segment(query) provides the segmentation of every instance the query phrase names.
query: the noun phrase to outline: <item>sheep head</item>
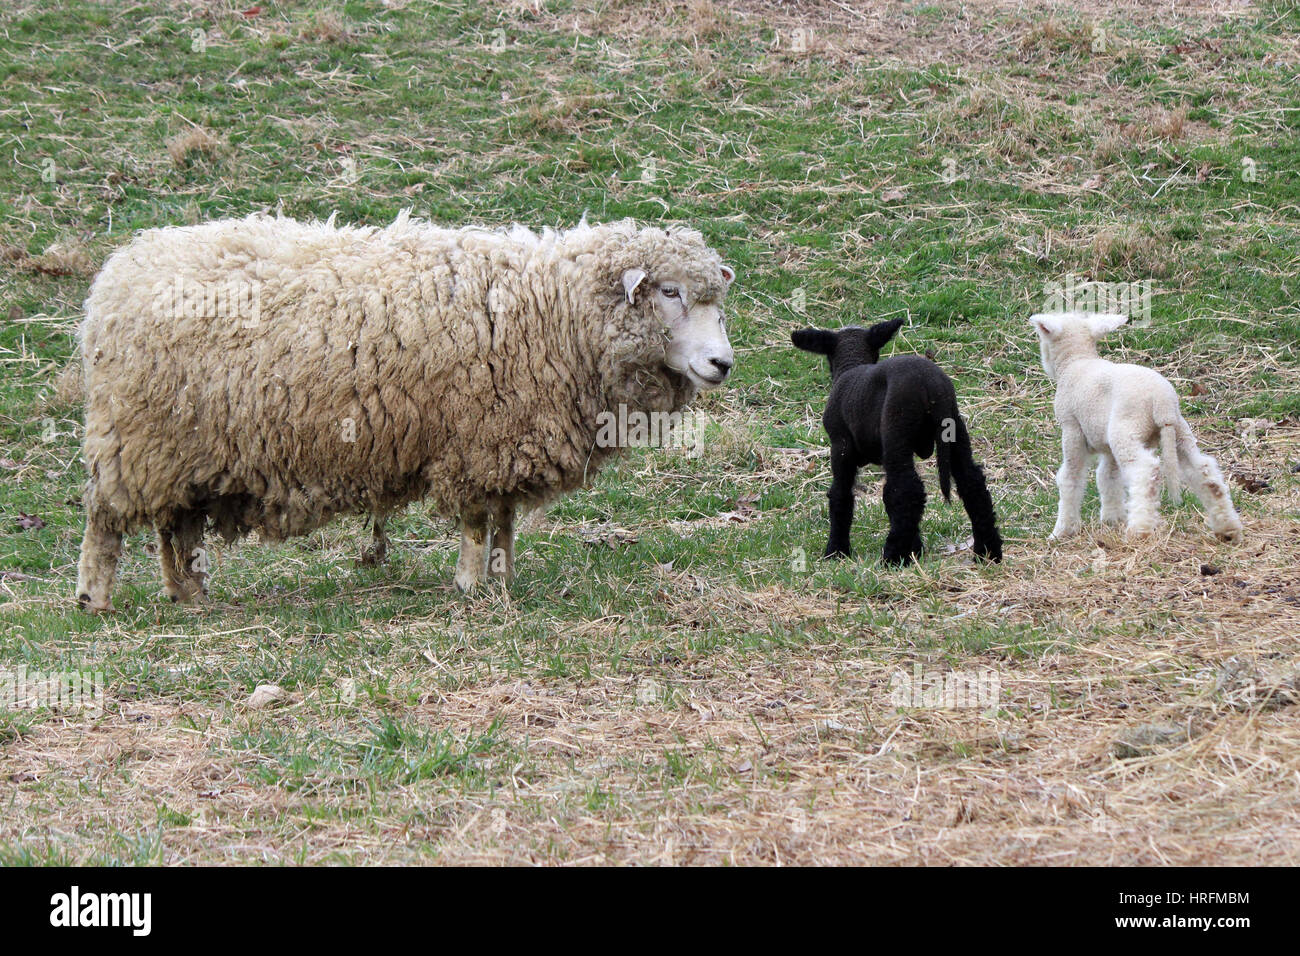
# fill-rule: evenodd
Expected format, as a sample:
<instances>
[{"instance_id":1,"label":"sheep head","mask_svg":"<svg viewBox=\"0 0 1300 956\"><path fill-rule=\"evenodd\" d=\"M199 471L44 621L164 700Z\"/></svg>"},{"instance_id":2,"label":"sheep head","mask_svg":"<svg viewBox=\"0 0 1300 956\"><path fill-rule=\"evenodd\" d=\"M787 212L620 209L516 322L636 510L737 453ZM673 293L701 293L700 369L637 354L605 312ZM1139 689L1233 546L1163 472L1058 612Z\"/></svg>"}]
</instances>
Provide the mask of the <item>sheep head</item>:
<instances>
[{"instance_id":1,"label":"sheep head","mask_svg":"<svg viewBox=\"0 0 1300 956\"><path fill-rule=\"evenodd\" d=\"M719 261L716 253L706 247L698 233L686 230L674 231L642 230L654 236L644 261L621 271L621 284L627 305L648 316L665 335L663 367L686 380L694 390L704 390L721 385L734 365L734 352L727 335L723 300L735 276L734 270Z\"/></svg>"},{"instance_id":2,"label":"sheep head","mask_svg":"<svg viewBox=\"0 0 1300 956\"><path fill-rule=\"evenodd\" d=\"M792 333L792 342L798 349L828 356L833 379L847 369L864 364L874 364L878 362L881 348L889 341L904 323L903 318L866 327L850 326L839 330L809 329L798 330Z\"/></svg>"},{"instance_id":3,"label":"sheep head","mask_svg":"<svg viewBox=\"0 0 1300 956\"><path fill-rule=\"evenodd\" d=\"M1045 372L1051 380L1055 381L1063 361L1078 358L1097 357L1096 340L1123 325L1127 320L1127 316L1120 314L1104 314L1080 312L1063 312L1059 313L1041 313L1030 316L1029 320L1038 334L1042 364Z\"/></svg>"}]
</instances>

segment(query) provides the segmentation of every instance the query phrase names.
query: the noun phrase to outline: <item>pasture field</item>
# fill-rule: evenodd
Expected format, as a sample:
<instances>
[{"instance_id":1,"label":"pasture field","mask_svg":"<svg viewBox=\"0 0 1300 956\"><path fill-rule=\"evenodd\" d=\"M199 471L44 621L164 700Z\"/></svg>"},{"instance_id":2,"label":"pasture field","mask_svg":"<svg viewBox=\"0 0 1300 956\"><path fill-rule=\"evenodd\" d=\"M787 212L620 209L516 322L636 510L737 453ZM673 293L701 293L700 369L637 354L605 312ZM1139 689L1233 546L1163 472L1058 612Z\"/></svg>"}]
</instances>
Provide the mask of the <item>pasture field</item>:
<instances>
[{"instance_id":1,"label":"pasture field","mask_svg":"<svg viewBox=\"0 0 1300 956\"><path fill-rule=\"evenodd\" d=\"M344 3L205 0L9 0L0 22L0 673L104 672L103 712L0 708L0 863L1280 864L1300 862L1300 12L1293 2L1068 3L716 0L350 0ZM213 543L212 596L203 607L172 606L161 593L152 533L129 535L113 616L83 614L72 599L82 519L74 332L92 273L134 230L277 209L295 217L386 224L405 206L434 221L570 225L580 218L691 222L739 272L727 309L739 365L728 385L697 404L709 422L703 456L635 448L585 490L524 521L516 585L463 597L451 585L457 538L450 523L414 506L397 520L387 567L353 566L369 531L358 517L282 545ZM1203 448L1222 463L1247 528L1242 546L1217 543L1190 495L1155 538L1136 544L1098 528L1091 488L1081 537L1050 545L1059 439L1028 315L1071 276L1150 291L1149 316L1110 337L1106 355L1152 365L1173 380ZM823 563L829 472L820 417L829 377L823 363L788 345L793 328L908 317L891 351L929 353L954 379L1008 539L1005 565L974 565L963 510L939 500L933 463L927 463L926 559L903 571L879 565L885 525L878 474L863 472L851 562ZM963 708L898 696L915 675L992 678L996 698ZM274 707L248 706L263 683L285 690Z\"/></svg>"}]
</instances>

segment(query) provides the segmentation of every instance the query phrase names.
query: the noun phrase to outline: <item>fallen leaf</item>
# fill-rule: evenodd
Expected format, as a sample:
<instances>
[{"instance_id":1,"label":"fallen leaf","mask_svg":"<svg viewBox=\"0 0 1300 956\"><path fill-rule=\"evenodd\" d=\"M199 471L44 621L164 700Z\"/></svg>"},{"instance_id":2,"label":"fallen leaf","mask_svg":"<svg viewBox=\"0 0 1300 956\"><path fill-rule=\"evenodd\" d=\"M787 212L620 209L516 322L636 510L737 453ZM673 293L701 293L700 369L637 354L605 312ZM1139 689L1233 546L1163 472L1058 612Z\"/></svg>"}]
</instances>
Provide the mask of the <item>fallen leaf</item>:
<instances>
[{"instance_id":1,"label":"fallen leaf","mask_svg":"<svg viewBox=\"0 0 1300 956\"><path fill-rule=\"evenodd\" d=\"M20 512L18 519L18 525L21 530L39 530L45 527L45 523L40 517Z\"/></svg>"},{"instance_id":2,"label":"fallen leaf","mask_svg":"<svg viewBox=\"0 0 1300 956\"><path fill-rule=\"evenodd\" d=\"M1245 474L1238 472L1233 472L1232 477L1244 490L1250 493L1259 494L1272 489L1269 483L1265 478Z\"/></svg>"}]
</instances>

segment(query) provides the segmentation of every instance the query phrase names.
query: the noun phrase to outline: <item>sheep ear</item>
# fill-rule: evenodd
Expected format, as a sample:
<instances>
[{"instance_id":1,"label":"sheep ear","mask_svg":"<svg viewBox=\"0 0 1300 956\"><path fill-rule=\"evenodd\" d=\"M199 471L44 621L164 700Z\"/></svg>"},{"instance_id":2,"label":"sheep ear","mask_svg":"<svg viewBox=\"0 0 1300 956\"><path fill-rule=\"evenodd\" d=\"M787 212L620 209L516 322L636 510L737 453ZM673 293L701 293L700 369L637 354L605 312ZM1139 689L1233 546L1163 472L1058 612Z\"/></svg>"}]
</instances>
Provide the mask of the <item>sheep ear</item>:
<instances>
[{"instance_id":1,"label":"sheep ear","mask_svg":"<svg viewBox=\"0 0 1300 956\"><path fill-rule=\"evenodd\" d=\"M729 286L734 282L736 275L733 269L724 264L720 267L725 284Z\"/></svg>"},{"instance_id":2,"label":"sheep ear","mask_svg":"<svg viewBox=\"0 0 1300 956\"><path fill-rule=\"evenodd\" d=\"M798 348L802 350L825 355L831 355L834 351L837 339L837 333L827 330L809 328L794 331L791 336L792 343Z\"/></svg>"},{"instance_id":3,"label":"sheep ear","mask_svg":"<svg viewBox=\"0 0 1300 956\"><path fill-rule=\"evenodd\" d=\"M646 278L648 274L643 270L634 268L625 270L622 275L622 284L629 304L635 304L635 294L637 289Z\"/></svg>"},{"instance_id":4,"label":"sheep ear","mask_svg":"<svg viewBox=\"0 0 1300 956\"><path fill-rule=\"evenodd\" d=\"M1051 336L1059 332L1061 327L1060 316L1049 314L1036 314L1030 316L1029 320L1043 336Z\"/></svg>"},{"instance_id":5,"label":"sheep ear","mask_svg":"<svg viewBox=\"0 0 1300 956\"><path fill-rule=\"evenodd\" d=\"M1094 340L1119 328L1128 321L1128 316L1120 314L1098 314L1088 317L1088 326Z\"/></svg>"},{"instance_id":6,"label":"sheep ear","mask_svg":"<svg viewBox=\"0 0 1300 956\"><path fill-rule=\"evenodd\" d=\"M898 319L874 325L867 330L867 344L878 352L897 332L901 328L905 321L904 319Z\"/></svg>"}]
</instances>

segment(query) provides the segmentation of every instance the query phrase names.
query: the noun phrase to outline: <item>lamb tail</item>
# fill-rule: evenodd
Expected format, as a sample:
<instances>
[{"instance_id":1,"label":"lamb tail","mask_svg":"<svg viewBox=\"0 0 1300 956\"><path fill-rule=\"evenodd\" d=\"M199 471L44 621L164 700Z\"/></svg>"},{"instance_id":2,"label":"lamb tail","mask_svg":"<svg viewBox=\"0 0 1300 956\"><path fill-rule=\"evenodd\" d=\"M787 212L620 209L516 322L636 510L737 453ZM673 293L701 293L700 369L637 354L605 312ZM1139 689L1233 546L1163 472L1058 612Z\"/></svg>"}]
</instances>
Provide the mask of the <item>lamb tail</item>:
<instances>
[{"instance_id":1,"label":"lamb tail","mask_svg":"<svg viewBox=\"0 0 1300 956\"><path fill-rule=\"evenodd\" d=\"M1177 504L1181 501L1182 491L1179 475L1179 464L1177 444L1177 433L1175 424L1170 423L1161 427L1160 434L1161 458L1161 470L1164 476L1167 491L1173 503Z\"/></svg>"},{"instance_id":2,"label":"lamb tail","mask_svg":"<svg viewBox=\"0 0 1300 956\"><path fill-rule=\"evenodd\" d=\"M941 492L945 501L951 502L952 454L952 446L954 441L960 441L962 436L953 434L954 426L961 429L959 416L940 420L937 424L935 450Z\"/></svg>"}]
</instances>

